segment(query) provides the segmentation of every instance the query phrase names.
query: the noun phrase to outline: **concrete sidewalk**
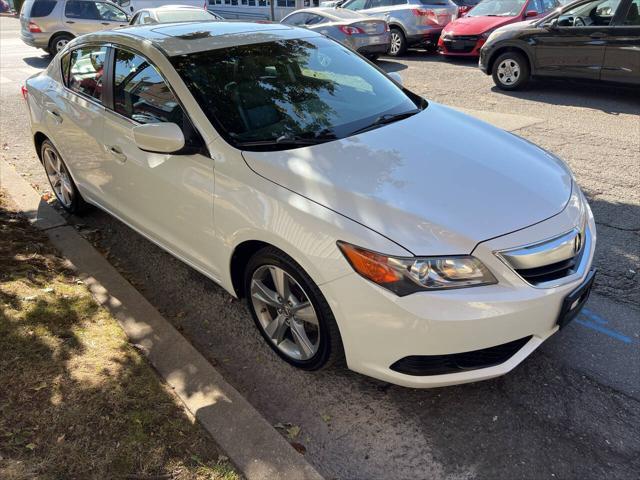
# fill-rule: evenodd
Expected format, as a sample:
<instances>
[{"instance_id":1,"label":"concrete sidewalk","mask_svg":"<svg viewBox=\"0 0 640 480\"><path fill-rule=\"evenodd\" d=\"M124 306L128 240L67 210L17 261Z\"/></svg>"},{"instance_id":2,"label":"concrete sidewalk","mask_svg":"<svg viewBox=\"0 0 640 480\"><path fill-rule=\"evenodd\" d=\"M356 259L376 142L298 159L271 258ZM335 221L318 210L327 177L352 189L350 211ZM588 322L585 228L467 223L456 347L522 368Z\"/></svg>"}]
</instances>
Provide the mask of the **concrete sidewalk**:
<instances>
[{"instance_id":1,"label":"concrete sidewalk","mask_svg":"<svg viewBox=\"0 0 640 480\"><path fill-rule=\"evenodd\" d=\"M68 224L10 165L0 160L0 184L17 204L25 216L37 227L45 231L52 243L76 270L98 303L109 310L118 321L132 343L141 350L164 379L174 390L185 406L197 419L248 480L321 480L320 475L221 375L151 304L116 271L114 267Z\"/></svg>"}]
</instances>

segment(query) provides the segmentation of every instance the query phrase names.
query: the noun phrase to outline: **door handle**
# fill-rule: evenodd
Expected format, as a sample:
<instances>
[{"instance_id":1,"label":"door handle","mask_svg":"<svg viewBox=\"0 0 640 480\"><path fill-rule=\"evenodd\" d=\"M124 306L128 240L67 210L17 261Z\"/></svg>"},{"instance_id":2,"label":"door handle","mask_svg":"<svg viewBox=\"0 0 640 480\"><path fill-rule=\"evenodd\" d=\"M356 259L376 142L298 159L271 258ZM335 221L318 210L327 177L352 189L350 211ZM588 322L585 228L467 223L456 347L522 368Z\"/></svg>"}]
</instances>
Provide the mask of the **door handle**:
<instances>
[{"instance_id":1,"label":"door handle","mask_svg":"<svg viewBox=\"0 0 640 480\"><path fill-rule=\"evenodd\" d=\"M101 24L107 26L111 24L108 22L101 22Z\"/></svg>"},{"instance_id":2,"label":"door handle","mask_svg":"<svg viewBox=\"0 0 640 480\"><path fill-rule=\"evenodd\" d=\"M57 111L47 109L46 112L54 121L55 123L59 125L60 124L63 122L63 118L61 116Z\"/></svg>"},{"instance_id":3,"label":"door handle","mask_svg":"<svg viewBox=\"0 0 640 480\"><path fill-rule=\"evenodd\" d=\"M69 20L65 22L68 24L73 24L76 22Z\"/></svg>"},{"instance_id":4,"label":"door handle","mask_svg":"<svg viewBox=\"0 0 640 480\"><path fill-rule=\"evenodd\" d=\"M605 33L601 32L595 32L590 35L591 38L598 39L604 38L606 35Z\"/></svg>"},{"instance_id":5,"label":"door handle","mask_svg":"<svg viewBox=\"0 0 640 480\"><path fill-rule=\"evenodd\" d=\"M123 163L127 160L127 156L123 153L119 147L115 146L107 146L108 151L115 159L121 163Z\"/></svg>"}]
</instances>

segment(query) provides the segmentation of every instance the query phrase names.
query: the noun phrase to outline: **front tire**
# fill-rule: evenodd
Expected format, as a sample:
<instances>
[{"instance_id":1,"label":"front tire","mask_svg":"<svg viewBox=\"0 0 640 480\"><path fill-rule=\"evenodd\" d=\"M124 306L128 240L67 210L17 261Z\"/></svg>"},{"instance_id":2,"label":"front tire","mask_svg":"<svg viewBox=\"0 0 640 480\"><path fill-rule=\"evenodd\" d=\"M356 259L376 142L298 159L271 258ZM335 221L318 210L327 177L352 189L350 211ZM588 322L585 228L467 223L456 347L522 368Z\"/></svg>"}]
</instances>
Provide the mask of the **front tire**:
<instances>
[{"instance_id":1,"label":"front tire","mask_svg":"<svg viewBox=\"0 0 640 480\"><path fill-rule=\"evenodd\" d=\"M326 300L317 286L304 270L290 257L274 247L267 247L257 252L249 261L245 271L245 289L247 306L259 331L272 349L285 361L298 368L306 370L316 370L327 367L342 360L344 355L340 334L334 317Z\"/></svg>"},{"instance_id":2,"label":"front tire","mask_svg":"<svg viewBox=\"0 0 640 480\"><path fill-rule=\"evenodd\" d=\"M494 62L492 68L492 77L497 87L503 90L510 91L521 89L527 84L530 78L530 69L526 58L521 53L509 51L500 55Z\"/></svg>"},{"instance_id":3,"label":"front tire","mask_svg":"<svg viewBox=\"0 0 640 480\"><path fill-rule=\"evenodd\" d=\"M88 204L84 201L73 180L66 165L58 151L49 140L44 140L41 146L41 158L48 179L53 192L62 208L68 212L74 214L81 214L87 210Z\"/></svg>"},{"instance_id":4,"label":"front tire","mask_svg":"<svg viewBox=\"0 0 640 480\"><path fill-rule=\"evenodd\" d=\"M404 34L400 29L396 27L392 27L390 30L390 34L391 40L388 54L393 57L403 56L406 52L407 47L407 43L406 38Z\"/></svg>"}]
</instances>

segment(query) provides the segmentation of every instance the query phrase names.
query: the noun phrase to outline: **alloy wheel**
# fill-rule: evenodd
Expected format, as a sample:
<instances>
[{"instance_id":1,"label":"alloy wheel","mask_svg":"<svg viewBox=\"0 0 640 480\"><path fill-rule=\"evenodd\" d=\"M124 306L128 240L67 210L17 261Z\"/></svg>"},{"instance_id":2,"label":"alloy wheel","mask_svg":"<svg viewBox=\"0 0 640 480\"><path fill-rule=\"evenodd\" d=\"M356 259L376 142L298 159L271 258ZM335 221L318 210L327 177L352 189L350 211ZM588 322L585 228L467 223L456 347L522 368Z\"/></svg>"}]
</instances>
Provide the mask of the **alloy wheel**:
<instances>
[{"instance_id":1,"label":"alloy wheel","mask_svg":"<svg viewBox=\"0 0 640 480\"><path fill-rule=\"evenodd\" d=\"M394 31L391 32L390 52L392 55L396 55L400 51L402 42L402 40L399 33Z\"/></svg>"},{"instance_id":2,"label":"alloy wheel","mask_svg":"<svg viewBox=\"0 0 640 480\"><path fill-rule=\"evenodd\" d=\"M514 85L520 78L521 71L519 63L513 59L507 58L502 61L498 66L497 71L497 76L500 82L505 85L508 86Z\"/></svg>"},{"instance_id":3,"label":"alloy wheel","mask_svg":"<svg viewBox=\"0 0 640 480\"><path fill-rule=\"evenodd\" d=\"M318 351L321 339L318 316L307 294L297 281L282 268L272 265L263 265L255 270L251 279L251 302L261 327L268 338L281 353L294 360L302 361L311 359Z\"/></svg>"},{"instance_id":4,"label":"alloy wheel","mask_svg":"<svg viewBox=\"0 0 640 480\"><path fill-rule=\"evenodd\" d=\"M60 38L62 39L58 39L55 43L55 47L56 53L61 51L69 42L70 41L66 38Z\"/></svg>"},{"instance_id":5,"label":"alloy wheel","mask_svg":"<svg viewBox=\"0 0 640 480\"><path fill-rule=\"evenodd\" d=\"M47 176L56 197L61 204L66 208L70 208L73 202L75 194L71 178L66 167L57 152L48 146L43 149L44 166Z\"/></svg>"}]
</instances>

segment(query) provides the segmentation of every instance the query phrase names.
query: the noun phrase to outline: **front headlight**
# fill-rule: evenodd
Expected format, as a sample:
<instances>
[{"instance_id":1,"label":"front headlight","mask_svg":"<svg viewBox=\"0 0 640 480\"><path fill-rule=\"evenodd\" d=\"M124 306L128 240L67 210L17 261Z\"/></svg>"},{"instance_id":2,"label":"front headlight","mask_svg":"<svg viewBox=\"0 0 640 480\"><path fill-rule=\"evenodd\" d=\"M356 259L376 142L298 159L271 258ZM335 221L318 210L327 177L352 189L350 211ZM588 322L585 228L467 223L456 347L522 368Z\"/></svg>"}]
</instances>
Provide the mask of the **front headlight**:
<instances>
[{"instance_id":1,"label":"front headlight","mask_svg":"<svg viewBox=\"0 0 640 480\"><path fill-rule=\"evenodd\" d=\"M486 40L487 40L496 29L491 29L481 34L480 36Z\"/></svg>"},{"instance_id":2,"label":"front headlight","mask_svg":"<svg viewBox=\"0 0 640 480\"><path fill-rule=\"evenodd\" d=\"M338 246L356 272L365 278L401 296L421 291L427 291L478 286L498 283L496 279L480 260L470 255L439 257L391 257L374 252L338 240Z\"/></svg>"}]
</instances>

